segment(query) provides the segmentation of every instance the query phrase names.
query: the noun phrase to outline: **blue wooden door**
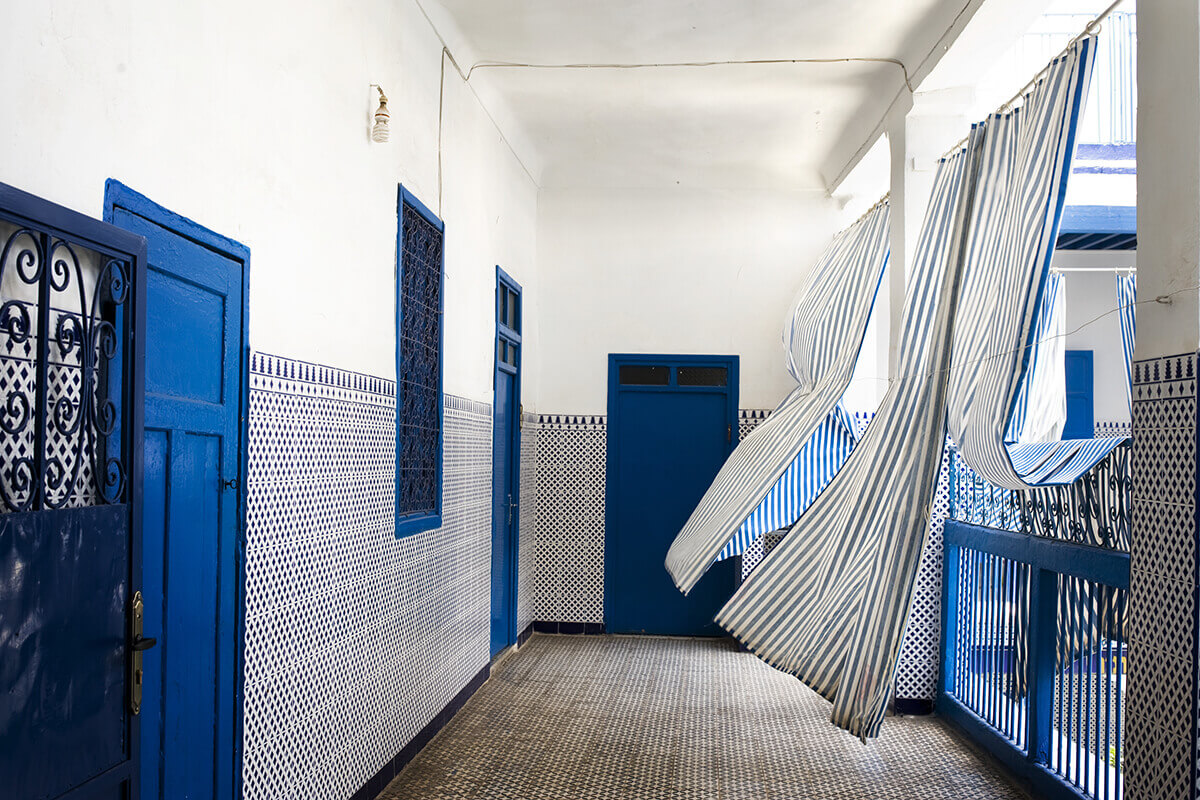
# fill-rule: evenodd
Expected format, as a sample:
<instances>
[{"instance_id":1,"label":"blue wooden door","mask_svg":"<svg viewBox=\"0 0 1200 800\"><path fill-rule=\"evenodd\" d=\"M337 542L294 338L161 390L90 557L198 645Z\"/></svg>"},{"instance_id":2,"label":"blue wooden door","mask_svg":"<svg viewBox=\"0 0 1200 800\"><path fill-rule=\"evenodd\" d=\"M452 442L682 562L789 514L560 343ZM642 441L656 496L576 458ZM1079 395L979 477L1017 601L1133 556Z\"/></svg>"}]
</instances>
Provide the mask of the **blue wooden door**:
<instances>
[{"instance_id":1,"label":"blue wooden door","mask_svg":"<svg viewBox=\"0 0 1200 800\"><path fill-rule=\"evenodd\" d=\"M245 255L214 250L220 238L124 189L111 204L113 223L146 237L148 245L145 398L144 587L147 635L159 638L160 645L146 664L142 772L143 798L178 800L235 796L235 748L238 711L236 688L240 671L240 598L239 585L243 290Z\"/></svg>"},{"instance_id":2,"label":"blue wooden door","mask_svg":"<svg viewBox=\"0 0 1200 800\"><path fill-rule=\"evenodd\" d=\"M493 454L493 501L490 650L492 657L516 641L516 561L519 521L519 465L521 330L521 288L509 277L497 268L497 326L494 385Z\"/></svg>"},{"instance_id":3,"label":"blue wooden door","mask_svg":"<svg viewBox=\"0 0 1200 800\"><path fill-rule=\"evenodd\" d=\"M1065 357L1066 391L1067 414L1062 439L1085 439L1094 437L1094 401L1093 350L1066 350Z\"/></svg>"},{"instance_id":4,"label":"blue wooden door","mask_svg":"<svg viewBox=\"0 0 1200 800\"><path fill-rule=\"evenodd\" d=\"M605 624L609 632L712 636L723 635L713 618L735 589L735 558L718 562L686 597L675 587L664 566L667 550L737 442L737 357L610 356L605 575Z\"/></svg>"},{"instance_id":5,"label":"blue wooden door","mask_svg":"<svg viewBox=\"0 0 1200 800\"><path fill-rule=\"evenodd\" d=\"M137 639L132 614L140 582L141 412L141 318L145 241L0 183L0 797L13 800L80 798L138 800L139 718L136 714L139 654L150 642Z\"/></svg>"}]
</instances>

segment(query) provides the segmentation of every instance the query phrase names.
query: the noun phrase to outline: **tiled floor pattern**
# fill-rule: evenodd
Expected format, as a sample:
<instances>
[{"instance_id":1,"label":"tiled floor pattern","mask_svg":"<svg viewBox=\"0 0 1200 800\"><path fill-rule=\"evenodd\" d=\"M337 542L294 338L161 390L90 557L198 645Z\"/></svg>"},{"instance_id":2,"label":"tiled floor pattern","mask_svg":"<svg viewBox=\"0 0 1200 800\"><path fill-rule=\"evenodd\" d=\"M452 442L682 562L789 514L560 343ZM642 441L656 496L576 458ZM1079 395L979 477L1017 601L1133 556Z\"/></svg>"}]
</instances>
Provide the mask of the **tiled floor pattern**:
<instances>
[{"instance_id":1,"label":"tiled floor pattern","mask_svg":"<svg viewBox=\"0 0 1200 800\"><path fill-rule=\"evenodd\" d=\"M520 798L524 800L633 800L774 798L836 800L1026 798L987 761L962 744L946 724L932 717L888 718L880 738L865 745L829 724L829 704L791 677L774 670L727 641L646 637L538 635L516 654L500 663L485 686L380 795L389 800L428 798Z\"/></svg>"}]
</instances>

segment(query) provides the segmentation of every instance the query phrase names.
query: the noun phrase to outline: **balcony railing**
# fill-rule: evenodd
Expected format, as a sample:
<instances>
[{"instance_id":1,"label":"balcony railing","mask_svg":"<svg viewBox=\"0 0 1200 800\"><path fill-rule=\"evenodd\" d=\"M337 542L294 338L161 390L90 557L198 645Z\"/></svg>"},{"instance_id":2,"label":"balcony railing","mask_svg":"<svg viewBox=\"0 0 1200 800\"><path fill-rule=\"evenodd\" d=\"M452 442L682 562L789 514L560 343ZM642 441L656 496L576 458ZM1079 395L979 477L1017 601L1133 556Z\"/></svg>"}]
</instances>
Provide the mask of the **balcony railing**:
<instances>
[{"instance_id":1,"label":"balcony railing","mask_svg":"<svg viewBox=\"0 0 1200 800\"><path fill-rule=\"evenodd\" d=\"M1017 492L993 486L975 474L962 460L956 451L951 451L951 501L950 518L967 523L1128 552L1130 530L1130 443L1126 442L1117 447L1089 473L1074 484Z\"/></svg>"},{"instance_id":2,"label":"balcony railing","mask_svg":"<svg viewBox=\"0 0 1200 800\"><path fill-rule=\"evenodd\" d=\"M944 529L942 667L937 709L1034 785L1038 796L1114 800L1121 798L1127 590L1129 578L1129 447L1123 444L1079 484L1013 493L985 484L953 456L951 512Z\"/></svg>"}]
</instances>

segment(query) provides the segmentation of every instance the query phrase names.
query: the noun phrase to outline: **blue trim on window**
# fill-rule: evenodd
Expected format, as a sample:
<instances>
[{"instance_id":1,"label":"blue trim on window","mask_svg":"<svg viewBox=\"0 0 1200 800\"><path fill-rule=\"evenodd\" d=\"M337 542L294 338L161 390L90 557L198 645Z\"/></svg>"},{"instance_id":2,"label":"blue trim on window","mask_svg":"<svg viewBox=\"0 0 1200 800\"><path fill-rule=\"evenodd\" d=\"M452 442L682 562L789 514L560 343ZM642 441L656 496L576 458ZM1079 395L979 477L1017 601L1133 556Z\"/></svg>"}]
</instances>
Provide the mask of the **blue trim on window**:
<instances>
[{"instance_id":1,"label":"blue trim on window","mask_svg":"<svg viewBox=\"0 0 1200 800\"><path fill-rule=\"evenodd\" d=\"M443 506L444 410L444 290L445 267L444 263L445 229L444 222L403 185L398 184L395 292L396 368L396 470L394 487L395 537L401 538L441 527ZM437 344L439 367L437 395L438 429L436 452L436 468L435 511L404 515L400 514L401 478L400 462L402 448L400 435L403 383L401 379L403 366L400 333L402 306L401 288L403 283L404 213L405 205L414 210L442 235L441 261L439 265L438 330Z\"/></svg>"}]
</instances>

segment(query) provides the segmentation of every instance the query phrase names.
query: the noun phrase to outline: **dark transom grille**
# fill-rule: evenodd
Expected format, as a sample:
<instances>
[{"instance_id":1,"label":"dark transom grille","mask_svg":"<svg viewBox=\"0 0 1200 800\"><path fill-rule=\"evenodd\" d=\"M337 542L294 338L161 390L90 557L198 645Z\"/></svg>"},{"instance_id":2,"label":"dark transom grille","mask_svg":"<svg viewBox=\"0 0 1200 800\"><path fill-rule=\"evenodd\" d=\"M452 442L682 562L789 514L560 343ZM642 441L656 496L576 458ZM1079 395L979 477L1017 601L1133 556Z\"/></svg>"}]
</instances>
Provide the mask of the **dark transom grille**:
<instances>
[{"instance_id":1,"label":"dark transom grille","mask_svg":"<svg viewBox=\"0 0 1200 800\"><path fill-rule=\"evenodd\" d=\"M401 516L436 512L438 495L438 454L440 435L441 301L442 234L406 202L402 212L403 240L399 325L400 371L398 378L398 487L397 510Z\"/></svg>"}]
</instances>

